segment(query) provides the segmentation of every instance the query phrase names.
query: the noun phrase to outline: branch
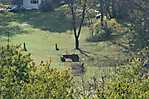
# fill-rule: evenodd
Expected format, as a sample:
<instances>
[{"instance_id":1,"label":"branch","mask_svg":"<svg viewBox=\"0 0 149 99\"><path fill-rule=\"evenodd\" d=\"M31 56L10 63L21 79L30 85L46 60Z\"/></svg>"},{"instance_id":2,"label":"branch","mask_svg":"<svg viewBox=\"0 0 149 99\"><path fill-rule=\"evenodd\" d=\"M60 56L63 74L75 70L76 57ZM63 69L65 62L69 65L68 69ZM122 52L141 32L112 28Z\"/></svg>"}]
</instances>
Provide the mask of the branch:
<instances>
[{"instance_id":1,"label":"branch","mask_svg":"<svg viewBox=\"0 0 149 99\"><path fill-rule=\"evenodd\" d=\"M85 12L86 12L87 0L85 0L83 5L82 18L79 25L79 28L77 36L79 38L81 32L83 21L84 23L85 15L86 15Z\"/></svg>"}]
</instances>

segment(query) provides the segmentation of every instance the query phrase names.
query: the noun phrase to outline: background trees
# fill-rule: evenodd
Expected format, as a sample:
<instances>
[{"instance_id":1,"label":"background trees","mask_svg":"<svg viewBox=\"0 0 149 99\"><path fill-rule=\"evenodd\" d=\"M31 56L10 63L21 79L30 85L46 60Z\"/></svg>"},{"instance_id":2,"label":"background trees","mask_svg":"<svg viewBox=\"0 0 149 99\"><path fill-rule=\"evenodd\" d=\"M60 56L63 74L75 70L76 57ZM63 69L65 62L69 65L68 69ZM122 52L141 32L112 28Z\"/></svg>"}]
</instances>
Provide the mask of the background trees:
<instances>
[{"instance_id":1,"label":"background trees","mask_svg":"<svg viewBox=\"0 0 149 99\"><path fill-rule=\"evenodd\" d=\"M131 38L130 43L130 47L131 45L132 49L140 49L146 47L144 46L148 46L149 34L148 36L149 30L149 25L148 27L149 21L149 10L148 12L149 6L149 2L146 0L113 0L101 0L97 1L99 5L100 6L94 9L99 9L99 13L101 13L100 21L102 26L104 23L104 17L108 18L106 20L113 18L114 19L121 24L122 24L129 27L131 31L130 34L133 32L134 32L132 36L129 38ZM115 26L111 27L112 28Z\"/></svg>"},{"instance_id":2,"label":"background trees","mask_svg":"<svg viewBox=\"0 0 149 99\"><path fill-rule=\"evenodd\" d=\"M42 2L40 6L40 9L43 11L51 11L55 9L57 7L62 4L64 4L64 0L42 0Z\"/></svg>"},{"instance_id":3,"label":"background trees","mask_svg":"<svg viewBox=\"0 0 149 99\"><path fill-rule=\"evenodd\" d=\"M115 18L119 20L122 20L128 23L132 23L131 24L134 31L135 29L136 33L134 33L133 42L130 42L136 45L132 47L137 48L142 48L146 46L148 46L149 34L148 36L149 31L149 27L148 25L149 19L148 21L149 16L149 12L148 11L149 7L147 6L149 6L149 2L146 0L132 0L134 1L128 0L129 1L123 0L112 0L112 13L114 17Z\"/></svg>"}]
</instances>

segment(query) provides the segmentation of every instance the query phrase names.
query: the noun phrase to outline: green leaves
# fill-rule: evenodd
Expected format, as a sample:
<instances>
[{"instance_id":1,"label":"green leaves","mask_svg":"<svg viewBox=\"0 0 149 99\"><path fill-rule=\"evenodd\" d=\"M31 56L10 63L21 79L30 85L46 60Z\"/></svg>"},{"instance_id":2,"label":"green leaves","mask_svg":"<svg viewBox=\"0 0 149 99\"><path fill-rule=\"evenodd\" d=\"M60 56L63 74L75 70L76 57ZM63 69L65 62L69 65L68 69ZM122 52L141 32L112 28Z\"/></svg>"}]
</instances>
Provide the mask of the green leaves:
<instances>
[{"instance_id":1,"label":"green leaves","mask_svg":"<svg viewBox=\"0 0 149 99\"><path fill-rule=\"evenodd\" d=\"M40 98L47 99L81 99L101 99L105 98L110 99L121 99L125 98L134 99L145 99L149 97L149 79L147 78L142 78L139 73L142 67L141 63L141 59L135 58L131 60L130 64L117 67L117 69L116 73L112 74L111 73L111 77L102 77L102 79L97 80L99 79L94 78L89 81L84 81L83 79L77 83L73 80L73 76L70 74L68 70L60 70L49 68L49 66L45 64L35 65L32 61L30 57L30 55L25 52L21 51L21 47L10 46L8 47L4 47L0 49L0 96L4 99L23 99L21 98L30 99L42 99Z\"/></svg>"},{"instance_id":2,"label":"green leaves","mask_svg":"<svg viewBox=\"0 0 149 99\"><path fill-rule=\"evenodd\" d=\"M42 98L59 99L63 99L69 97L70 95L68 94L70 89L71 89L72 83L72 78L67 70L63 71L59 71L56 69L50 69L46 64L42 64L38 66L33 65L31 57L30 59L30 54L28 54L23 51L22 52L22 48L14 46L10 46L8 47L4 47L0 49L0 73L1 71L0 78L0 96L5 99L6 98L25 98L33 99L37 98L38 99Z\"/></svg>"}]
</instances>

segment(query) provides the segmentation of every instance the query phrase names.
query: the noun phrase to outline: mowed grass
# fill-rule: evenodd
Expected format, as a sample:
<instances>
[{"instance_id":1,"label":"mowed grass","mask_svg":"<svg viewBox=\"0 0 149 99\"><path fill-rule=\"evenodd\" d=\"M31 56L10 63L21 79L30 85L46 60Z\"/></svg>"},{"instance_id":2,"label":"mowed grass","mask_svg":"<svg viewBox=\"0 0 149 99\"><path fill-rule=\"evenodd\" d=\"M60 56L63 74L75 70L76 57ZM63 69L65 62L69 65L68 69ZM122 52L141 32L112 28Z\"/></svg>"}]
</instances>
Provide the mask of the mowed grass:
<instances>
[{"instance_id":1,"label":"mowed grass","mask_svg":"<svg viewBox=\"0 0 149 99\"><path fill-rule=\"evenodd\" d=\"M127 58L127 54L123 53L121 50L122 48L118 46L113 44L109 41L99 42L87 42L86 40L89 36L90 34L87 27L83 27L82 30L80 40L80 47L88 56L82 54L78 51L74 50L74 39L73 32L71 24L71 20L70 17L67 17L62 13L58 11L54 12L47 12L31 11L27 11L29 12L14 13L0 14L0 30L2 31L0 34L0 45L2 46L7 44L7 33L9 32L11 36L10 37L10 43L13 44L23 44L25 41L28 52L32 54L32 57L37 64L41 62L42 60L45 62L51 61L51 67L60 68L67 68L72 63L62 63L60 60L60 56L64 54L71 54L76 53L80 55L81 57L81 61L84 62L87 70L85 77L86 79L95 76L101 76L103 71L105 73L104 69L99 68L101 67L112 66L117 62ZM55 44L58 44L60 51L56 51L55 48ZM107 70L107 74L109 73Z\"/></svg>"}]
</instances>

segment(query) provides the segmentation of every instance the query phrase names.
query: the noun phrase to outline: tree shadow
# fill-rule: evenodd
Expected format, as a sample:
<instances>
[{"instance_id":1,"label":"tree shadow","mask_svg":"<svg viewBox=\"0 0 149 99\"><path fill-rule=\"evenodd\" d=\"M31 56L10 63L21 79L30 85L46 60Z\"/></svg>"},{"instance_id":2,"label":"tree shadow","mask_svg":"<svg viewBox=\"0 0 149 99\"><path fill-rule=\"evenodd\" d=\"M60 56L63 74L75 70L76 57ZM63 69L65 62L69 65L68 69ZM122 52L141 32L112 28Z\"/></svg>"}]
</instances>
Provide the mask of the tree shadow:
<instances>
[{"instance_id":1,"label":"tree shadow","mask_svg":"<svg viewBox=\"0 0 149 99\"><path fill-rule=\"evenodd\" d=\"M78 49L79 52L87 57L89 57L88 53L89 54L90 53L86 51L81 49Z\"/></svg>"},{"instance_id":2,"label":"tree shadow","mask_svg":"<svg viewBox=\"0 0 149 99\"><path fill-rule=\"evenodd\" d=\"M13 36L17 34L29 33L27 32L29 31L22 29L27 27L19 26L24 23L29 25L33 28L42 29L40 30L46 31L60 33L67 32L68 30L72 30L71 21L71 17L69 18L64 15L64 13L58 11L50 12L31 11L21 11L23 12L13 13L0 13L0 38L4 36L8 36L8 34L9 32L9 36ZM19 24L14 25L10 25L11 22L15 22Z\"/></svg>"},{"instance_id":3,"label":"tree shadow","mask_svg":"<svg viewBox=\"0 0 149 99\"><path fill-rule=\"evenodd\" d=\"M1 36L8 36L8 32L9 34L9 36L12 36L18 34L28 33L22 29L18 26L10 26L12 27L8 26L2 26L4 27L0 27L0 32L1 30L0 35Z\"/></svg>"},{"instance_id":4,"label":"tree shadow","mask_svg":"<svg viewBox=\"0 0 149 99\"><path fill-rule=\"evenodd\" d=\"M81 49L77 49L81 54L89 58L90 56L91 58L91 54L92 55L96 56L98 54L93 54L95 53L91 52Z\"/></svg>"},{"instance_id":5,"label":"tree shadow","mask_svg":"<svg viewBox=\"0 0 149 99\"><path fill-rule=\"evenodd\" d=\"M56 32L60 33L65 32L69 30L72 30L71 22L71 18L69 18L62 13L57 11L49 12L33 11L25 11L21 12L17 14L16 14L15 18L17 22L21 23L25 22L30 25L32 25L33 28L37 28L42 30L52 32Z\"/></svg>"},{"instance_id":6,"label":"tree shadow","mask_svg":"<svg viewBox=\"0 0 149 99\"><path fill-rule=\"evenodd\" d=\"M11 24L9 23L14 21L13 17L15 16L9 13L3 13L1 14L0 15L0 37L7 36L8 36L8 32L9 34L9 36L13 36L14 35L23 33L27 33L28 32L24 30L18 25L9 25Z\"/></svg>"}]
</instances>

